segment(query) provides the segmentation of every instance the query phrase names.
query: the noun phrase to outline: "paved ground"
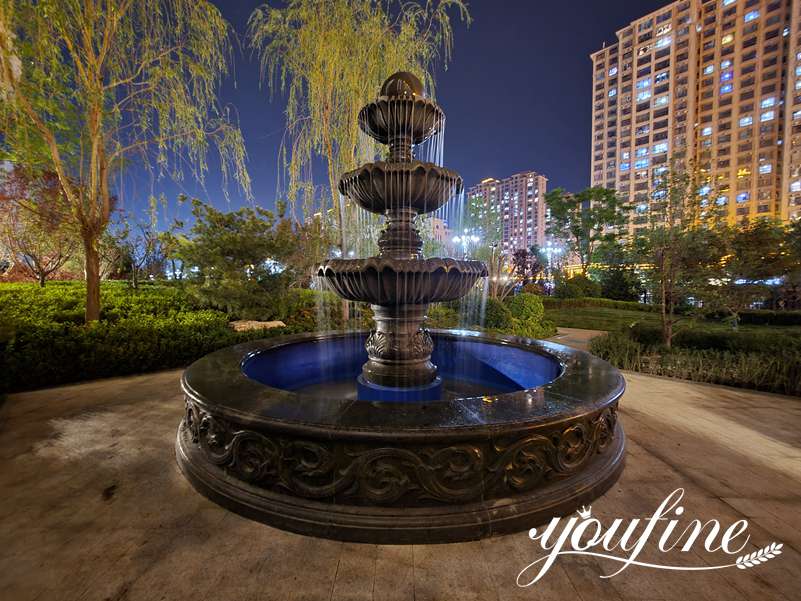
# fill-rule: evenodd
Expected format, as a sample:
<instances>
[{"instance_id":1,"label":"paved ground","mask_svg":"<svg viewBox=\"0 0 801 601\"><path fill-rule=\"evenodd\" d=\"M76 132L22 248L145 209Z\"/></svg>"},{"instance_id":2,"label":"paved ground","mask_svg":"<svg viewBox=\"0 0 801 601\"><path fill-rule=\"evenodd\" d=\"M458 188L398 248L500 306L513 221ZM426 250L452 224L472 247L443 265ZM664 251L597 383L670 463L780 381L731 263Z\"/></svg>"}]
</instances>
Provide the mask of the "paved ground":
<instances>
[{"instance_id":1,"label":"paved ground","mask_svg":"<svg viewBox=\"0 0 801 601\"><path fill-rule=\"evenodd\" d=\"M281 532L226 512L195 493L179 474L173 456L174 433L183 412L177 370L14 395L0 409L0 599L4 601L53 600L296 600L527 600L531 599L628 600L801 600L801 400L627 374L629 389L621 404L622 419L629 438L627 467L619 483L593 505L593 514L603 519L645 517L676 487L685 487L687 516L721 520L726 525L742 517L750 520L751 550L781 540L785 554L750 570L729 569L706 572L672 572L633 567L611 579L598 578L616 567L593 559L562 557L541 582L530 588L517 588L514 581L521 568L542 555L524 533L477 542L439 546L384 546L345 544ZM669 554L672 563L696 565L715 560L694 551Z\"/></svg>"},{"instance_id":2,"label":"paved ground","mask_svg":"<svg viewBox=\"0 0 801 601\"><path fill-rule=\"evenodd\" d=\"M557 327L557 334L549 340L581 350L588 350L589 342L595 337L605 332L601 331L575 328Z\"/></svg>"}]
</instances>

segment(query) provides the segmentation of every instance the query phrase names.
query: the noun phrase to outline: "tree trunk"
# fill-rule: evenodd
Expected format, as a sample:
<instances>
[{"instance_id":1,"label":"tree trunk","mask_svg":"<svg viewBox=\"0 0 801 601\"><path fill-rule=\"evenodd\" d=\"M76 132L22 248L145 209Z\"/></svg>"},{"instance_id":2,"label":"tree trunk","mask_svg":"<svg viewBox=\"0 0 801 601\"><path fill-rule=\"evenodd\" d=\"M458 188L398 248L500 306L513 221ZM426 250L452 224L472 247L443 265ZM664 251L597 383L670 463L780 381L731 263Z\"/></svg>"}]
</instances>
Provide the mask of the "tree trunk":
<instances>
[{"instance_id":1,"label":"tree trunk","mask_svg":"<svg viewBox=\"0 0 801 601\"><path fill-rule=\"evenodd\" d=\"M38 281L39 287L43 288L45 287L46 277L45 273L40 271L38 275Z\"/></svg>"},{"instance_id":2,"label":"tree trunk","mask_svg":"<svg viewBox=\"0 0 801 601\"><path fill-rule=\"evenodd\" d=\"M86 299L85 322L97 321L100 317L100 258L96 246L96 240L91 238L84 238L85 264L86 292Z\"/></svg>"},{"instance_id":3,"label":"tree trunk","mask_svg":"<svg viewBox=\"0 0 801 601\"><path fill-rule=\"evenodd\" d=\"M668 298L668 293L667 289L668 285L666 277L663 270L661 281L661 306L662 328L663 341L667 348L670 349L672 337L672 303L669 303ZM662 268L664 271L664 263Z\"/></svg>"}]
</instances>

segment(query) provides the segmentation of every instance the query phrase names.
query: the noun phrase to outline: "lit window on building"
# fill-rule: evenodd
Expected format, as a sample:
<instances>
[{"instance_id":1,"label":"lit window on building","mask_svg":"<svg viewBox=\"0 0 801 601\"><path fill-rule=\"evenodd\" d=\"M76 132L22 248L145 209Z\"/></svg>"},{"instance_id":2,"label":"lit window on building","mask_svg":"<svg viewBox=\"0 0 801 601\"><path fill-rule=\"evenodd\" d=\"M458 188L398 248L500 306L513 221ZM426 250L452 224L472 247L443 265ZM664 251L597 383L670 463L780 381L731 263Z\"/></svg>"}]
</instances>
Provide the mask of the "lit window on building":
<instances>
[{"instance_id":1,"label":"lit window on building","mask_svg":"<svg viewBox=\"0 0 801 601\"><path fill-rule=\"evenodd\" d=\"M738 0L723 0L723 7L728 6L735 3Z\"/></svg>"},{"instance_id":2,"label":"lit window on building","mask_svg":"<svg viewBox=\"0 0 801 601\"><path fill-rule=\"evenodd\" d=\"M775 105L775 97L770 96L772 97L767 97L762 99L761 104L761 108L767 108L771 107Z\"/></svg>"},{"instance_id":3,"label":"lit window on building","mask_svg":"<svg viewBox=\"0 0 801 601\"><path fill-rule=\"evenodd\" d=\"M702 129L702 136L710 136L712 133L713 129L711 126L707 126Z\"/></svg>"},{"instance_id":4,"label":"lit window on building","mask_svg":"<svg viewBox=\"0 0 801 601\"><path fill-rule=\"evenodd\" d=\"M729 70L729 71L722 72L720 78L721 82L724 82L732 80L733 76L733 71Z\"/></svg>"},{"instance_id":5,"label":"lit window on building","mask_svg":"<svg viewBox=\"0 0 801 601\"><path fill-rule=\"evenodd\" d=\"M656 75L654 79L655 85L657 85L669 79L669 73L670 72L666 71Z\"/></svg>"},{"instance_id":6,"label":"lit window on building","mask_svg":"<svg viewBox=\"0 0 801 601\"><path fill-rule=\"evenodd\" d=\"M642 89L649 88L651 84L651 79L649 78L643 78L645 79L638 80L636 84L636 88L638 89Z\"/></svg>"},{"instance_id":7,"label":"lit window on building","mask_svg":"<svg viewBox=\"0 0 801 601\"><path fill-rule=\"evenodd\" d=\"M630 152L628 151L623 151L621 155L622 160L626 160L630 158Z\"/></svg>"},{"instance_id":8,"label":"lit window on building","mask_svg":"<svg viewBox=\"0 0 801 601\"><path fill-rule=\"evenodd\" d=\"M770 164L763 164L759 166L759 173L762 174L770 174L772 171L772 165Z\"/></svg>"},{"instance_id":9,"label":"lit window on building","mask_svg":"<svg viewBox=\"0 0 801 601\"><path fill-rule=\"evenodd\" d=\"M801 110L797 110L793 112L793 120L801 120Z\"/></svg>"},{"instance_id":10,"label":"lit window on building","mask_svg":"<svg viewBox=\"0 0 801 601\"><path fill-rule=\"evenodd\" d=\"M724 36L723 37L721 41L723 45L731 44L734 40L734 38L733 34L728 34Z\"/></svg>"},{"instance_id":11,"label":"lit window on building","mask_svg":"<svg viewBox=\"0 0 801 601\"><path fill-rule=\"evenodd\" d=\"M613 88L609 90L608 95L610 98L615 97L617 92L616 89L617 88Z\"/></svg>"},{"instance_id":12,"label":"lit window on building","mask_svg":"<svg viewBox=\"0 0 801 601\"><path fill-rule=\"evenodd\" d=\"M760 121L763 122L769 121L774 119L776 113L772 110L769 111L766 111L762 113L760 117Z\"/></svg>"},{"instance_id":13,"label":"lit window on building","mask_svg":"<svg viewBox=\"0 0 801 601\"><path fill-rule=\"evenodd\" d=\"M647 156L648 152L648 148L642 147L644 148L638 148L635 153L636 157L640 157Z\"/></svg>"},{"instance_id":14,"label":"lit window on building","mask_svg":"<svg viewBox=\"0 0 801 601\"><path fill-rule=\"evenodd\" d=\"M728 59L721 61L721 69L725 69L729 68L732 64L732 61Z\"/></svg>"},{"instance_id":15,"label":"lit window on building","mask_svg":"<svg viewBox=\"0 0 801 601\"><path fill-rule=\"evenodd\" d=\"M626 162L620 164L620 171L625 171L629 170L630 166L630 163Z\"/></svg>"},{"instance_id":16,"label":"lit window on building","mask_svg":"<svg viewBox=\"0 0 801 601\"><path fill-rule=\"evenodd\" d=\"M618 67L616 66L614 66L609 69L608 74L609 77L615 76L618 72Z\"/></svg>"},{"instance_id":17,"label":"lit window on building","mask_svg":"<svg viewBox=\"0 0 801 601\"><path fill-rule=\"evenodd\" d=\"M659 38L656 40L655 47L657 49L669 46L671 43L671 36L666 36Z\"/></svg>"},{"instance_id":18,"label":"lit window on building","mask_svg":"<svg viewBox=\"0 0 801 601\"><path fill-rule=\"evenodd\" d=\"M655 98L654 101L654 106L657 107L663 106L667 105L669 100L668 95L662 95L660 96Z\"/></svg>"},{"instance_id":19,"label":"lit window on building","mask_svg":"<svg viewBox=\"0 0 801 601\"><path fill-rule=\"evenodd\" d=\"M635 169L643 169L648 167L649 165L649 159L647 158L643 158L645 159L640 159L635 162Z\"/></svg>"},{"instance_id":20,"label":"lit window on building","mask_svg":"<svg viewBox=\"0 0 801 601\"><path fill-rule=\"evenodd\" d=\"M790 187L790 191L793 192L801 192L801 180L796 180L791 183Z\"/></svg>"},{"instance_id":21,"label":"lit window on building","mask_svg":"<svg viewBox=\"0 0 801 601\"><path fill-rule=\"evenodd\" d=\"M666 153L668 149L668 147L667 143L658 143L653 146L652 153L655 154Z\"/></svg>"},{"instance_id":22,"label":"lit window on building","mask_svg":"<svg viewBox=\"0 0 801 601\"><path fill-rule=\"evenodd\" d=\"M744 15L744 20L745 22L749 22L755 20L760 17L759 16L759 11L757 10L752 10L754 11L750 11Z\"/></svg>"},{"instance_id":23,"label":"lit window on building","mask_svg":"<svg viewBox=\"0 0 801 601\"><path fill-rule=\"evenodd\" d=\"M704 185L699 188L698 193L701 196L706 196L710 194L711 188L709 185Z\"/></svg>"},{"instance_id":24,"label":"lit window on building","mask_svg":"<svg viewBox=\"0 0 801 601\"><path fill-rule=\"evenodd\" d=\"M711 65L707 65L704 69L703 72L705 75L709 75L713 73L714 71L714 66L713 64L709 64Z\"/></svg>"},{"instance_id":25,"label":"lit window on building","mask_svg":"<svg viewBox=\"0 0 801 601\"><path fill-rule=\"evenodd\" d=\"M720 196L715 200L716 205L720 206L724 205L728 203L728 197L726 196Z\"/></svg>"},{"instance_id":26,"label":"lit window on building","mask_svg":"<svg viewBox=\"0 0 801 601\"><path fill-rule=\"evenodd\" d=\"M720 88L720 93L723 94L731 93L733 88L732 84L728 83L723 85Z\"/></svg>"},{"instance_id":27,"label":"lit window on building","mask_svg":"<svg viewBox=\"0 0 801 601\"><path fill-rule=\"evenodd\" d=\"M748 126L752 125L753 121L753 120L752 116L748 115L748 116L741 117L739 120L739 126L742 127Z\"/></svg>"},{"instance_id":28,"label":"lit window on building","mask_svg":"<svg viewBox=\"0 0 801 601\"><path fill-rule=\"evenodd\" d=\"M738 194L736 198L736 199L738 203L742 203L747 202L750 198L750 193L748 192L743 192L739 194Z\"/></svg>"},{"instance_id":29,"label":"lit window on building","mask_svg":"<svg viewBox=\"0 0 801 601\"><path fill-rule=\"evenodd\" d=\"M638 93L636 98L637 102L641 102L647 100L651 98L651 92L646 90L639 93Z\"/></svg>"}]
</instances>

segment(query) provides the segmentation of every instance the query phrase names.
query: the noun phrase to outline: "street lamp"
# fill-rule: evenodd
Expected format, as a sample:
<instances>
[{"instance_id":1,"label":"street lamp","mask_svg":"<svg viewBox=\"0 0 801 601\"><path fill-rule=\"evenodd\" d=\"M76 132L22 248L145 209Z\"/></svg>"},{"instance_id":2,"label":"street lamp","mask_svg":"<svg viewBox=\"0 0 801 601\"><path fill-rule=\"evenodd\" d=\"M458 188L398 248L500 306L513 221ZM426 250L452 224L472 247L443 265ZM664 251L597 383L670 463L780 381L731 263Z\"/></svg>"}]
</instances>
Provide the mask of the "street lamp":
<instances>
[{"instance_id":1,"label":"street lamp","mask_svg":"<svg viewBox=\"0 0 801 601\"><path fill-rule=\"evenodd\" d=\"M475 245L480 241L480 237L474 234L470 235L468 233L469 230L465 230L464 235L460 236L458 235L453 237L453 243L457 245L461 244L463 249L463 258L467 258L469 248L471 243Z\"/></svg>"}]
</instances>

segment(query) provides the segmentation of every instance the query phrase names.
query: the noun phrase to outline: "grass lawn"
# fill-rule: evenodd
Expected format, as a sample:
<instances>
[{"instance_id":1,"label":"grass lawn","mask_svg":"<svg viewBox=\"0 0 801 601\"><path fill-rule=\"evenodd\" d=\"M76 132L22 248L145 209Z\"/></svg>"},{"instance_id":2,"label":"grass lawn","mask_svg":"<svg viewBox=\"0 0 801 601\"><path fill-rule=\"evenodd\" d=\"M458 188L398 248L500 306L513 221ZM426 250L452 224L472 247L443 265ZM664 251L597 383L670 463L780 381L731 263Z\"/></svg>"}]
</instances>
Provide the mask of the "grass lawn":
<instances>
[{"instance_id":1,"label":"grass lawn","mask_svg":"<svg viewBox=\"0 0 801 601\"><path fill-rule=\"evenodd\" d=\"M636 322L648 325L661 326L660 314L655 312L616 309L612 308L587 306L587 307L553 308L545 308L545 317L554 322L557 326L575 328L611 331L630 325ZM744 324L739 327L739 332L758 332L775 331L784 333L801 335L801 326L773 326ZM678 323L677 328L681 328L702 326L706 329L731 331L731 326L726 323L716 321L688 318Z\"/></svg>"}]
</instances>

